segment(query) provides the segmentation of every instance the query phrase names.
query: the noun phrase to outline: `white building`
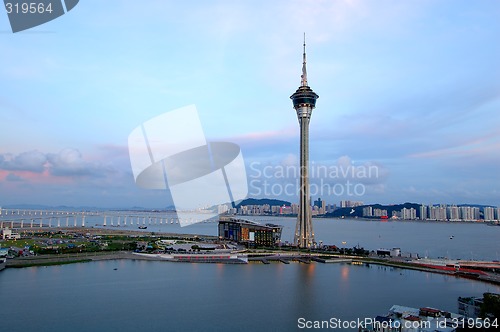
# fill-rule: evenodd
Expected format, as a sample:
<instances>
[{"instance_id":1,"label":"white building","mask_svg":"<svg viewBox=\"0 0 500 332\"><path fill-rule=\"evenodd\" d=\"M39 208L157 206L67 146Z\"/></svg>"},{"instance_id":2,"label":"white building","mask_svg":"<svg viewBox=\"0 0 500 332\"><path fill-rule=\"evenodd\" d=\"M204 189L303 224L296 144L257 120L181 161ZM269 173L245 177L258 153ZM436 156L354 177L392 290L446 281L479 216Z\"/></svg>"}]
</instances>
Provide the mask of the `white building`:
<instances>
[{"instance_id":1,"label":"white building","mask_svg":"<svg viewBox=\"0 0 500 332\"><path fill-rule=\"evenodd\" d=\"M420 209L420 219L422 220L426 220L428 217L428 207L425 205L421 205L419 209Z\"/></svg>"},{"instance_id":2,"label":"white building","mask_svg":"<svg viewBox=\"0 0 500 332\"><path fill-rule=\"evenodd\" d=\"M451 221L459 221L460 219L460 209L456 206L450 206L447 208L448 212L448 219Z\"/></svg>"},{"instance_id":3,"label":"white building","mask_svg":"<svg viewBox=\"0 0 500 332\"><path fill-rule=\"evenodd\" d=\"M495 220L495 209L492 207L485 207L484 210L484 220L487 221L491 221Z\"/></svg>"},{"instance_id":4,"label":"white building","mask_svg":"<svg viewBox=\"0 0 500 332\"><path fill-rule=\"evenodd\" d=\"M8 228L5 228L1 230L2 239L6 240L9 239L20 239L20 235L21 234L12 232L12 230Z\"/></svg>"},{"instance_id":5,"label":"white building","mask_svg":"<svg viewBox=\"0 0 500 332\"><path fill-rule=\"evenodd\" d=\"M408 209L407 208L403 208L401 211L401 218L404 220L413 220L417 219L416 214L416 209L412 208Z\"/></svg>"},{"instance_id":6,"label":"white building","mask_svg":"<svg viewBox=\"0 0 500 332\"><path fill-rule=\"evenodd\" d=\"M387 210L383 209L374 209L373 212L373 216L377 217L388 216Z\"/></svg>"},{"instance_id":7,"label":"white building","mask_svg":"<svg viewBox=\"0 0 500 332\"><path fill-rule=\"evenodd\" d=\"M475 297L459 297L458 300L458 313L466 317L471 318L475 318L479 317L480 312L480 308L483 303L483 298Z\"/></svg>"},{"instance_id":8,"label":"white building","mask_svg":"<svg viewBox=\"0 0 500 332\"><path fill-rule=\"evenodd\" d=\"M362 206L363 204L363 202L361 201L357 201L344 200L340 201L340 206L341 208L352 207Z\"/></svg>"},{"instance_id":9,"label":"white building","mask_svg":"<svg viewBox=\"0 0 500 332\"><path fill-rule=\"evenodd\" d=\"M445 221L447 220L446 207L444 206L430 206L429 209L429 218L430 220Z\"/></svg>"},{"instance_id":10,"label":"white building","mask_svg":"<svg viewBox=\"0 0 500 332\"><path fill-rule=\"evenodd\" d=\"M229 208L229 206L225 204L223 204L218 206L218 214L222 214L228 212Z\"/></svg>"},{"instance_id":11,"label":"white building","mask_svg":"<svg viewBox=\"0 0 500 332\"><path fill-rule=\"evenodd\" d=\"M373 215L373 210L372 206L368 206L363 208L363 217L372 217Z\"/></svg>"},{"instance_id":12,"label":"white building","mask_svg":"<svg viewBox=\"0 0 500 332\"><path fill-rule=\"evenodd\" d=\"M467 206L461 206L460 209L461 219L465 221L475 221L480 219L480 213L479 208L475 207Z\"/></svg>"}]
</instances>

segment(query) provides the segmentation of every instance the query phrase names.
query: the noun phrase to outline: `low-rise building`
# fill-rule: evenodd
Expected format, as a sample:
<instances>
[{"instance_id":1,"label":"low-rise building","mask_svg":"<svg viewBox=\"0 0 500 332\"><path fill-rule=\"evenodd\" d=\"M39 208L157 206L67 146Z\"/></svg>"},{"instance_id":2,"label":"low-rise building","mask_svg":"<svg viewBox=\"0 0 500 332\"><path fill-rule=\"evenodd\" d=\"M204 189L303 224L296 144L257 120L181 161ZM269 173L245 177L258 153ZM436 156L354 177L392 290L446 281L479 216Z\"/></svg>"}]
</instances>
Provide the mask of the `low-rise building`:
<instances>
[{"instance_id":1,"label":"low-rise building","mask_svg":"<svg viewBox=\"0 0 500 332\"><path fill-rule=\"evenodd\" d=\"M399 248L386 249L380 248L382 249L377 249L377 255L380 256L401 257L401 249Z\"/></svg>"},{"instance_id":2,"label":"low-rise building","mask_svg":"<svg viewBox=\"0 0 500 332\"><path fill-rule=\"evenodd\" d=\"M272 224L260 224L256 222L232 217L222 217L221 215L218 226L219 232L219 238L226 240L233 241L251 246L257 245L268 246L273 246L279 244L281 240L281 235L283 226Z\"/></svg>"},{"instance_id":3,"label":"low-rise building","mask_svg":"<svg viewBox=\"0 0 500 332\"><path fill-rule=\"evenodd\" d=\"M481 308L481 306L483 303L483 298L473 297L459 297L458 300L458 313L466 317L471 318L475 318L479 317Z\"/></svg>"},{"instance_id":4,"label":"low-rise building","mask_svg":"<svg viewBox=\"0 0 500 332\"><path fill-rule=\"evenodd\" d=\"M461 315L429 307L417 308L408 307L397 305L393 305L386 316L378 316L371 324L364 327L363 331L390 332L449 332L457 331L454 322L464 317Z\"/></svg>"},{"instance_id":5,"label":"low-rise building","mask_svg":"<svg viewBox=\"0 0 500 332\"><path fill-rule=\"evenodd\" d=\"M11 239L20 239L20 234L18 233L13 232L12 229L7 228L3 228L1 231L2 239L6 240Z\"/></svg>"},{"instance_id":6,"label":"low-rise building","mask_svg":"<svg viewBox=\"0 0 500 332\"><path fill-rule=\"evenodd\" d=\"M498 303L500 303L500 294L487 292L483 294L483 297L458 297L458 306L459 314L469 318L477 320L479 318L498 318Z\"/></svg>"}]
</instances>

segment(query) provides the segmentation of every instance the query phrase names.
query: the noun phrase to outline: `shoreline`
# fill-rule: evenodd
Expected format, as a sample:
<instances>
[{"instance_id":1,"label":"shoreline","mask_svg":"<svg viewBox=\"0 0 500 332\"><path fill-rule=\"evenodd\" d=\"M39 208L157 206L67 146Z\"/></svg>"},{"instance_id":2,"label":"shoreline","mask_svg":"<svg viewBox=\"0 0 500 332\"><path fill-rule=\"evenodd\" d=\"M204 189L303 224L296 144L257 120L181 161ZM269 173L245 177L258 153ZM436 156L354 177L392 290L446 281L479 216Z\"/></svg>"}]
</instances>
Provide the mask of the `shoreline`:
<instances>
[{"instance_id":1,"label":"shoreline","mask_svg":"<svg viewBox=\"0 0 500 332\"><path fill-rule=\"evenodd\" d=\"M22 227L24 228L16 227L11 229L15 229L21 233L44 232L51 232L88 233L92 233L92 235L103 235L146 236L182 237L185 238L201 237L207 239L217 239L218 237L213 235L197 234L183 233L161 232L150 230L127 229L123 227L109 226L91 226L79 227L81 226L73 227L67 226L55 227L49 227L45 226L41 227L37 226L38 227Z\"/></svg>"}]
</instances>

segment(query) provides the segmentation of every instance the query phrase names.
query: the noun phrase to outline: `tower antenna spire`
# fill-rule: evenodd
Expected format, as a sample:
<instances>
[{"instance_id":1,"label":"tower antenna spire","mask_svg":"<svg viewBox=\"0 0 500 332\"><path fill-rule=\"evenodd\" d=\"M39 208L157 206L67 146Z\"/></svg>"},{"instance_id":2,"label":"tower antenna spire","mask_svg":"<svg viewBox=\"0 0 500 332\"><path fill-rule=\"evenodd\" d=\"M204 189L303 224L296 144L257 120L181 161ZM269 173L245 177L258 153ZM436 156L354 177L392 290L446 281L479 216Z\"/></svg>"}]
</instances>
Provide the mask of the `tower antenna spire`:
<instances>
[{"instance_id":1,"label":"tower antenna spire","mask_svg":"<svg viewBox=\"0 0 500 332\"><path fill-rule=\"evenodd\" d=\"M303 63L301 79L301 86L306 86L308 85L307 80L306 60L306 46L305 37L305 33L304 31L304 35L303 52Z\"/></svg>"}]
</instances>

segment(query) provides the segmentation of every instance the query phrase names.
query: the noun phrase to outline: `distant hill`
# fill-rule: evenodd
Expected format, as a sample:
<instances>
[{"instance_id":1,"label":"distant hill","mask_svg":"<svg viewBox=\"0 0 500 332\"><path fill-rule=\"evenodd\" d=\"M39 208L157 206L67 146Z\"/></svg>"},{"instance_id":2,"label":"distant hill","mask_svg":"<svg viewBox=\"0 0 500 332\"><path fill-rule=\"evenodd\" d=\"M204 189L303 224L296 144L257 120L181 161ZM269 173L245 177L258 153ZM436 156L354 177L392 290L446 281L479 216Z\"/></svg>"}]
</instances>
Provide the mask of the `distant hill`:
<instances>
[{"instance_id":1,"label":"distant hill","mask_svg":"<svg viewBox=\"0 0 500 332\"><path fill-rule=\"evenodd\" d=\"M267 204L271 206L281 206L285 205L287 206L291 206L291 203L287 201L272 199L262 199L248 198L239 203L236 207L239 208L242 206L251 205L265 205Z\"/></svg>"},{"instance_id":2,"label":"distant hill","mask_svg":"<svg viewBox=\"0 0 500 332\"><path fill-rule=\"evenodd\" d=\"M491 207L496 208L496 206L492 205L488 205L472 204L457 204L458 208L459 207L467 206L480 208L482 210L486 207Z\"/></svg>"}]
</instances>

